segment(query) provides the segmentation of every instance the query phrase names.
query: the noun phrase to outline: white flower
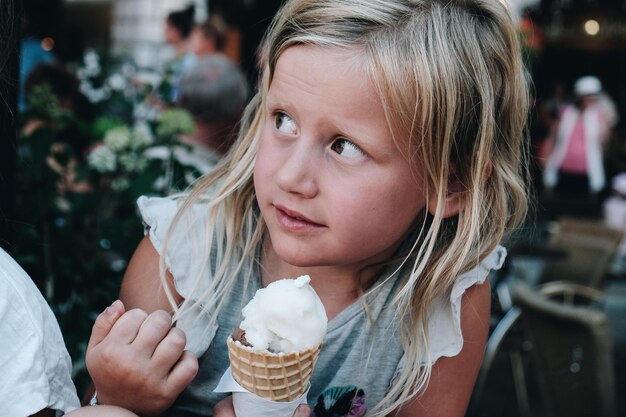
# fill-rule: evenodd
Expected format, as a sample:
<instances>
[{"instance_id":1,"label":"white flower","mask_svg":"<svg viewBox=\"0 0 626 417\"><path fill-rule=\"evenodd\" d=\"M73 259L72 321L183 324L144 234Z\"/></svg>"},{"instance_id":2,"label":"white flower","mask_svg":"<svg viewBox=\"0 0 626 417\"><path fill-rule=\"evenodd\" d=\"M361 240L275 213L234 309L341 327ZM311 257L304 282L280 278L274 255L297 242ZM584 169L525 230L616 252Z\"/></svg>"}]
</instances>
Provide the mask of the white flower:
<instances>
[{"instance_id":1,"label":"white flower","mask_svg":"<svg viewBox=\"0 0 626 417\"><path fill-rule=\"evenodd\" d=\"M129 129L125 126L121 126L112 129L107 132L103 140L104 144L109 148L114 151L119 151L123 150L127 148L131 145L131 133Z\"/></svg>"},{"instance_id":2,"label":"white flower","mask_svg":"<svg viewBox=\"0 0 626 417\"><path fill-rule=\"evenodd\" d=\"M137 172L141 172L147 167L148 163L147 159L134 153L127 153L119 157L119 162L122 167L127 171L132 172L136 171Z\"/></svg>"},{"instance_id":3,"label":"white flower","mask_svg":"<svg viewBox=\"0 0 626 417\"><path fill-rule=\"evenodd\" d=\"M88 156L88 165L94 169L98 172L103 173L112 172L116 170L117 166L116 156L115 152L106 146L102 145L95 148Z\"/></svg>"},{"instance_id":4,"label":"white flower","mask_svg":"<svg viewBox=\"0 0 626 417\"><path fill-rule=\"evenodd\" d=\"M106 85L99 89L95 88L88 80L83 80L80 84L79 89L82 94L86 96L88 100L92 103L98 103L105 100L109 98L111 94L110 88Z\"/></svg>"},{"instance_id":5,"label":"white flower","mask_svg":"<svg viewBox=\"0 0 626 417\"><path fill-rule=\"evenodd\" d=\"M142 101L135 107L134 112L134 117L136 120L153 121L158 120L161 110L156 106L148 105L146 101Z\"/></svg>"},{"instance_id":6,"label":"white flower","mask_svg":"<svg viewBox=\"0 0 626 417\"><path fill-rule=\"evenodd\" d=\"M158 177L154 182L152 186L155 191L161 191L165 190L168 184L168 181L165 175Z\"/></svg>"},{"instance_id":7,"label":"white flower","mask_svg":"<svg viewBox=\"0 0 626 417\"><path fill-rule=\"evenodd\" d=\"M108 78L107 83L113 91L121 91L125 89L126 87L126 82L125 78L121 75L117 73L114 73Z\"/></svg>"},{"instance_id":8,"label":"white flower","mask_svg":"<svg viewBox=\"0 0 626 417\"><path fill-rule=\"evenodd\" d=\"M101 70L99 57L97 53L93 49L89 49L85 54L83 59L85 74L90 77L94 77L100 74Z\"/></svg>"},{"instance_id":9,"label":"white flower","mask_svg":"<svg viewBox=\"0 0 626 417\"><path fill-rule=\"evenodd\" d=\"M136 69L132 64L128 63L124 63L121 68L122 75L126 77L126 78L130 78L135 74L136 70Z\"/></svg>"},{"instance_id":10,"label":"white flower","mask_svg":"<svg viewBox=\"0 0 626 417\"><path fill-rule=\"evenodd\" d=\"M132 136L133 140L130 146L133 149L137 149L144 148L148 146L154 142L154 138L149 126L145 123L137 123L134 127L132 132Z\"/></svg>"},{"instance_id":11,"label":"white flower","mask_svg":"<svg viewBox=\"0 0 626 417\"><path fill-rule=\"evenodd\" d=\"M171 149L165 146L153 146L148 148L143 152L143 156L151 160L159 160L164 161L169 159L171 153Z\"/></svg>"},{"instance_id":12,"label":"white flower","mask_svg":"<svg viewBox=\"0 0 626 417\"><path fill-rule=\"evenodd\" d=\"M155 87L161 83L163 79L161 75L155 72L145 71L141 71L136 73L135 77L135 81L141 85Z\"/></svg>"},{"instance_id":13,"label":"white flower","mask_svg":"<svg viewBox=\"0 0 626 417\"><path fill-rule=\"evenodd\" d=\"M111 183L111 188L115 191L123 191L127 190L130 186L130 182L128 179L124 178L115 178Z\"/></svg>"}]
</instances>

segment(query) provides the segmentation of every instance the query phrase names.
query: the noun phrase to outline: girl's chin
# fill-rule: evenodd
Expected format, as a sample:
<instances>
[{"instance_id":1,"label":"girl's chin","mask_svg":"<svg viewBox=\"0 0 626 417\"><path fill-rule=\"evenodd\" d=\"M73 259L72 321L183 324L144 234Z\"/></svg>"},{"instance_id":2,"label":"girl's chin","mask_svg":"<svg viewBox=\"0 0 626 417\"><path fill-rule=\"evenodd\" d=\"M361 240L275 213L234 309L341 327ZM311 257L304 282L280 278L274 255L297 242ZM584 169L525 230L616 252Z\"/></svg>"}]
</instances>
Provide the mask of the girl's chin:
<instances>
[{"instance_id":1,"label":"girl's chin","mask_svg":"<svg viewBox=\"0 0 626 417\"><path fill-rule=\"evenodd\" d=\"M320 266L319 260L309 258L301 255L297 255L289 253L283 253L277 252L277 255L281 262L287 265L297 268L311 268L316 266Z\"/></svg>"},{"instance_id":2,"label":"girl's chin","mask_svg":"<svg viewBox=\"0 0 626 417\"><path fill-rule=\"evenodd\" d=\"M270 258L276 259L279 263L284 264L289 267L308 269L316 267L322 267L335 266L345 264L345 258L338 258L337 254L331 253L329 249L303 244L300 242L294 241L278 234L270 241L272 252ZM308 273L305 269L302 273Z\"/></svg>"},{"instance_id":3,"label":"girl's chin","mask_svg":"<svg viewBox=\"0 0 626 417\"><path fill-rule=\"evenodd\" d=\"M331 265L327 260L317 256L315 251L311 250L306 253L300 252L295 252L289 249L281 250L281 248L275 248L275 254L279 261L287 266L295 268L309 269L315 267Z\"/></svg>"}]
</instances>

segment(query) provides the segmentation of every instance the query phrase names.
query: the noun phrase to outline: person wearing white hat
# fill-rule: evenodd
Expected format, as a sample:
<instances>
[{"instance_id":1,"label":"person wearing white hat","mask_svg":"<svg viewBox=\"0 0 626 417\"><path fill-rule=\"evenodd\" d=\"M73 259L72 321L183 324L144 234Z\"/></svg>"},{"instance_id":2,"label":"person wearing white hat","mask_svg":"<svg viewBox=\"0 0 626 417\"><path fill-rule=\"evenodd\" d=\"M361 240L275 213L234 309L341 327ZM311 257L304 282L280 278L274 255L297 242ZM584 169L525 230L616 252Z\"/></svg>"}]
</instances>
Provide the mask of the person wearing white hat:
<instances>
[{"instance_id":1,"label":"person wearing white hat","mask_svg":"<svg viewBox=\"0 0 626 417\"><path fill-rule=\"evenodd\" d=\"M584 76L575 81L574 90L577 99L576 103L565 107L561 114L558 122L550 137L552 144L552 150L547 159L543 174L543 182L548 191L554 190L556 194L594 196L604 188L606 183L603 160L603 147L608 141L612 127L617 123L617 114L610 100L602 90L602 85L599 79L593 76Z\"/></svg>"},{"instance_id":2,"label":"person wearing white hat","mask_svg":"<svg viewBox=\"0 0 626 417\"><path fill-rule=\"evenodd\" d=\"M597 77L593 76L584 76L577 80L574 86L574 90L575 94L579 97L592 96L600 94L602 91L602 86L600 81Z\"/></svg>"}]
</instances>

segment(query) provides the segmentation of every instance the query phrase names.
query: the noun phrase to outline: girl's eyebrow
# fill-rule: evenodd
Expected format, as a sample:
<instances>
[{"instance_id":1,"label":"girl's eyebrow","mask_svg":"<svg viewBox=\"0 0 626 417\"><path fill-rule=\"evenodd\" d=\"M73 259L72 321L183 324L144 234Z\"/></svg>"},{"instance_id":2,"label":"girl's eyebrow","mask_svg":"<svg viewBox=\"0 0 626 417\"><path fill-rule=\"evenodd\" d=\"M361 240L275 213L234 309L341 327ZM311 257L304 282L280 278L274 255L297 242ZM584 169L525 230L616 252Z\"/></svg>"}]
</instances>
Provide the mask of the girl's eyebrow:
<instances>
[{"instance_id":1,"label":"girl's eyebrow","mask_svg":"<svg viewBox=\"0 0 626 417\"><path fill-rule=\"evenodd\" d=\"M265 101L267 106L270 107L272 107L276 105L277 103L276 101L271 94L268 94Z\"/></svg>"},{"instance_id":2,"label":"girl's eyebrow","mask_svg":"<svg viewBox=\"0 0 626 417\"><path fill-rule=\"evenodd\" d=\"M266 108L275 107L288 110L295 107L292 101L287 98L280 97L278 98L270 93L266 97Z\"/></svg>"},{"instance_id":3,"label":"girl's eyebrow","mask_svg":"<svg viewBox=\"0 0 626 417\"><path fill-rule=\"evenodd\" d=\"M279 101L270 93L268 93L265 100L266 104L266 107L276 107L279 103Z\"/></svg>"}]
</instances>

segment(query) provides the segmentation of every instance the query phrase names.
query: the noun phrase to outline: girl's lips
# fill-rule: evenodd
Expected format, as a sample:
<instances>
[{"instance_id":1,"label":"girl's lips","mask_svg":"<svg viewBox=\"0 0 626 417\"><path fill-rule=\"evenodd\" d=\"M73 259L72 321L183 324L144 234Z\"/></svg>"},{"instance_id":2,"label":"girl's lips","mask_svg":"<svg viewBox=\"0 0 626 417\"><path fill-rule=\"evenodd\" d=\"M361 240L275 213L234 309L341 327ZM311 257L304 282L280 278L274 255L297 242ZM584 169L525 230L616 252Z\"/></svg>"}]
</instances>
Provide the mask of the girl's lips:
<instances>
[{"instance_id":1,"label":"girl's lips","mask_svg":"<svg viewBox=\"0 0 626 417\"><path fill-rule=\"evenodd\" d=\"M287 229L296 231L301 230L324 227L322 224L319 224L307 218L299 213L280 206L274 206L276 212L276 216L278 221L281 225Z\"/></svg>"}]
</instances>

